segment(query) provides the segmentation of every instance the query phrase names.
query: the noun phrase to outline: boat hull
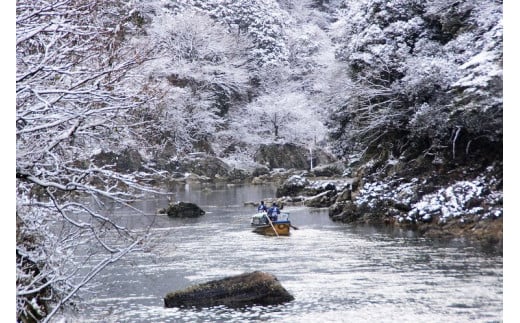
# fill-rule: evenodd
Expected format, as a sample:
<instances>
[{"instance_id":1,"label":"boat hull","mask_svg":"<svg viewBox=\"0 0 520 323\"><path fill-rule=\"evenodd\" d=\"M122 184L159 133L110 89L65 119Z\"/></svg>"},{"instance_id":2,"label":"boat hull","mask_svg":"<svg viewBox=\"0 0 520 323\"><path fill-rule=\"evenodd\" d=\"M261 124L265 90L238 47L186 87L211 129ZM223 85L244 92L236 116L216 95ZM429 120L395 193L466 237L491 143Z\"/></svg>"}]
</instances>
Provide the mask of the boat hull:
<instances>
[{"instance_id":1,"label":"boat hull","mask_svg":"<svg viewBox=\"0 0 520 323\"><path fill-rule=\"evenodd\" d=\"M291 225L289 221L277 221L279 222L274 222L273 221L272 226L269 224L265 224L259 225L254 228L253 232L269 236L286 236L290 235L290 227Z\"/></svg>"}]
</instances>

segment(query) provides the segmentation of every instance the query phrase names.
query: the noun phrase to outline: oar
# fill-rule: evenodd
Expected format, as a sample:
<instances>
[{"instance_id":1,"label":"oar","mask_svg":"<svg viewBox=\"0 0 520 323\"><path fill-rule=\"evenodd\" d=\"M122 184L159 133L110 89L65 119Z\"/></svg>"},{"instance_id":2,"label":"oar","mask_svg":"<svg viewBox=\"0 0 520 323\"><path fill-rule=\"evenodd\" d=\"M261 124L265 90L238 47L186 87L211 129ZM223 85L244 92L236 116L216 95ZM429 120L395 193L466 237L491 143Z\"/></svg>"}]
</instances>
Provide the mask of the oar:
<instances>
[{"instance_id":1,"label":"oar","mask_svg":"<svg viewBox=\"0 0 520 323\"><path fill-rule=\"evenodd\" d=\"M270 215L266 215L267 218L277 237L279 237L279 236L269 216Z\"/></svg>"},{"instance_id":2,"label":"oar","mask_svg":"<svg viewBox=\"0 0 520 323\"><path fill-rule=\"evenodd\" d=\"M290 227L296 230L299 230L299 228L295 226L294 227L291 223Z\"/></svg>"}]
</instances>

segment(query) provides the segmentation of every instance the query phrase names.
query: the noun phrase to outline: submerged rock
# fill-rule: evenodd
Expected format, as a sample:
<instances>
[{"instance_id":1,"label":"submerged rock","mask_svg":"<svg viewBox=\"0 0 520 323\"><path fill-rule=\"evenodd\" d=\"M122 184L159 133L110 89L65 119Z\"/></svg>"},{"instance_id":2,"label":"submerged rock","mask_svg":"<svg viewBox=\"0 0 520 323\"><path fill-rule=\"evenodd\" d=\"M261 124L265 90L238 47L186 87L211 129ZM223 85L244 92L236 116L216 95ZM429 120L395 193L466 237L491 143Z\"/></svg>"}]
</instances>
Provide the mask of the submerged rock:
<instances>
[{"instance_id":1,"label":"submerged rock","mask_svg":"<svg viewBox=\"0 0 520 323\"><path fill-rule=\"evenodd\" d=\"M294 298L280 283L274 275L268 273L257 271L229 277L220 280L216 280L193 286L183 290L169 293L164 298L165 307L207 307L221 305L235 308L256 305L275 305L294 300Z\"/></svg>"}]
</instances>

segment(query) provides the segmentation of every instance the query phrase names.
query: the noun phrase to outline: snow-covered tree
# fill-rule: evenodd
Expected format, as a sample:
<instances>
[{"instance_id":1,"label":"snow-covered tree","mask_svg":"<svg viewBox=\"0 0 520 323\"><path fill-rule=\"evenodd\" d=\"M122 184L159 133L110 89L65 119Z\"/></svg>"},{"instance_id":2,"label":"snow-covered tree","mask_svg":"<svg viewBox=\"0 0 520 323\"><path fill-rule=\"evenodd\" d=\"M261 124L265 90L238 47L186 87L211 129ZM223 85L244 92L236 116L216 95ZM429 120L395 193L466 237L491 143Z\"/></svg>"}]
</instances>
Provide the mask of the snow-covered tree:
<instances>
[{"instance_id":1,"label":"snow-covered tree","mask_svg":"<svg viewBox=\"0 0 520 323\"><path fill-rule=\"evenodd\" d=\"M236 139L253 144L277 142L281 141L295 143L308 146L314 145L315 142L323 140L326 134L321 115L317 112L318 110L304 93L292 92L282 92L268 94L259 97L248 105L243 107L232 122L231 127L236 135Z\"/></svg>"},{"instance_id":2,"label":"snow-covered tree","mask_svg":"<svg viewBox=\"0 0 520 323\"><path fill-rule=\"evenodd\" d=\"M130 177L111 170L110 165L94 165L89 158L95 150L105 147L114 149L127 143L130 126L125 121L130 110L149 100L145 95L128 87L128 73L146 59L148 54L125 45L123 39L138 31L139 25L134 9L125 2L100 0L96 1L71 0L33 1L19 0L16 5L16 194L17 243L16 247L17 273L17 318L22 321L47 321L102 269L136 248L143 237L116 223L103 209L112 203L128 203L142 187ZM99 253L98 263L86 271L80 271L80 262L92 252ZM93 246L91 250L85 249L86 244Z\"/></svg>"},{"instance_id":3,"label":"snow-covered tree","mask_svg":"<svg viewBox=\"0 0 520 323\"><path fill-rule=\"evenodd\" d=\"M434 157L465 156L479 146L486 150L502 142L502 66L502 1L428 1L402 0L378 1L344 1L344 6L337 11L337 20L331 28L330 35L338 47L337 58L346 65L339 83L343 85L344 94L335 86L331 96L335 96L330 125L333 129L333 137L342 155L350 148L375 152L380 147L386 147L398 155L406 151L412 154L425 153Z\"/></svg>"},{"instance_id":4,"label":"snow-covered tree","mask_svg":"<svg viewBox=\"0 0 520 323\"><path fill-rule=\"evenodd\" d=\"M280 69L287 65L289 52L287 46L287 38L285 29L286 23L290 18L275 0L256 0L252 1L240 0L181 0L166 5L172 13L181 13L187 10L196 10L211 17L215 21L224 25L232 35L241 40L245 38L247 47L246 54L248 65L255 91L254 95L262 92L264 88L280 75Z\"/></svg>"},{"instance_id":5,"label":"snow-covered tree","mask_svg":"<svg viewBox=\"0 0 520 323\"><path fill-rule=\"evenodd\" d=\"M503 46L502 1L466 1L457 5L453 4L449 7L445 7L432 13L432 19L437 19L443 22L447 20L446 16L451 17L454 22L443 24L456 28L458 22L457 36L444 45L446 51L458 65L458 78L450 85L450 92L453 97L449 120L453 130L451 145L453 154L455 155L456 145L460 147L459 155L467 154L472 151L479 150L485 153L501 153L503 130L503 97L502 93L503 75ZM428 8L430 13L438 7Z\"/></svg>"},{"instance_id":6,"label":"snow-covered tree","mask_svg":"<svg viewBox=\"0 0 520 323\"><path fill-rule=\"evenodd\" d=\"M153 124L143 129L145 138L152 142L156 137L162 142L172 146L175 155L191 152L198 142L211 142L215 133L219 130L230 107L248 99L249 77L245 53L247 41L230 33L228 29L202 12L181 8L174 13L170 11L153 15L147 28L147 34L135 39L136 46L150 49L154 54L140 70L140 75L135 80L136 84L140 84L155 97L160 99L142 108L138 116L143 120L153 120ZM150 142L153 149L158 143Z\"/></svg>"},{"instance_id":7,"label":"snow-covered tree","mask_svg":"<svg viewBox=\"0 0 520 323\"><path fill-rule=\"evenodd\" d=\"M249 50L249 56L258 66L266 66L283 64L287 59L287 51L285 42L284 27L284 21L286 17L276 1L268 0L240 1L225 0L227 1L196 1L213 15L217 20L224 21L233 30L238 34L244 34L251 39L252 46Z\"/></svg>"}]
</instances>

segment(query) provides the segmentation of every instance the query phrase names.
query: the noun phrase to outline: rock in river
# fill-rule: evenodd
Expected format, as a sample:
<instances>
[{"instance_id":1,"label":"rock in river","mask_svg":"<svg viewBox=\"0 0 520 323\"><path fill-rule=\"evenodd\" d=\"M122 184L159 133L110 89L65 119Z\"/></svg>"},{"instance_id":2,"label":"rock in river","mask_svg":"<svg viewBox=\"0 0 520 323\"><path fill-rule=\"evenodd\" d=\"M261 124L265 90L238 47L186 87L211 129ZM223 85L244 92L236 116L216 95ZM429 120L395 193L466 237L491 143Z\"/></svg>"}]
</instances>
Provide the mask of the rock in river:
<instances>
[{"instance_id":1,"label":"rock in river","mask_svg":"<svg viewBox=\"0 0 520 323\"><path fill-rule=\"evenodd\" d=\"M179 202L174 204L170 203L167 208L158 210L158 214L166 214L171 217L198 217L204 215L206 211L202 210L197 204L186 202Z\"/></svg>"},{"instance_id":2,"label":"rock in river","mask_svg":"<svg viewBox=\"0 0 520 323\"><path fill-rule=\"evenodd\" d=\"M165 307L208 307L222 305L234 308L252 305L275 305L294 300L294 298L280 283L274 275L268 273L257 271L229 277L220 280L216 280L193 286L183 290L169 293L164 298Z\"/></svg>"}]
</instances>

